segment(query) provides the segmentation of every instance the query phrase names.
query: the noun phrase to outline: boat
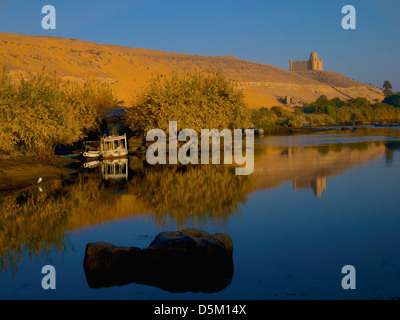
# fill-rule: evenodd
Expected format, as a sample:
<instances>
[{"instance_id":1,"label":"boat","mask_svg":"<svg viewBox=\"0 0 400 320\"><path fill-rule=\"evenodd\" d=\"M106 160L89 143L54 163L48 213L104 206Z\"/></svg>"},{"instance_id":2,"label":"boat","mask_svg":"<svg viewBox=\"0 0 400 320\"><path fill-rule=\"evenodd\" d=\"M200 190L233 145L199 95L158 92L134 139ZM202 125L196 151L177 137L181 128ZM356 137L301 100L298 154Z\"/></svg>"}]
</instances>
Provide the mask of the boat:
<instances>
[{"instance_id":1,"label":"boat","mask_svg":"<svg viewBox=\"0 0 400 320\"><path fill-rule=\"evenodd\" d=\"M110 159L124 157L128 155L127 140L126 134L122 135L103 136L98 143L99 145L96 151L92 146L95 141L88 141L84 143L83 147L83 151L82 155L86 158L93 158Z\"/></svg>"},{"instance_id":2,"label":"boat","mask_svg":"<svg viewBox=\"0 0 400 320\"><path fill-rule=\"evenodd\" d=\"M100 146L100 142L98 141L85 141L83 142L82 151L81 153L84 157L89 158L99 158L100 156L100 150L99 152Z\"/></svg>"}]
</instances>

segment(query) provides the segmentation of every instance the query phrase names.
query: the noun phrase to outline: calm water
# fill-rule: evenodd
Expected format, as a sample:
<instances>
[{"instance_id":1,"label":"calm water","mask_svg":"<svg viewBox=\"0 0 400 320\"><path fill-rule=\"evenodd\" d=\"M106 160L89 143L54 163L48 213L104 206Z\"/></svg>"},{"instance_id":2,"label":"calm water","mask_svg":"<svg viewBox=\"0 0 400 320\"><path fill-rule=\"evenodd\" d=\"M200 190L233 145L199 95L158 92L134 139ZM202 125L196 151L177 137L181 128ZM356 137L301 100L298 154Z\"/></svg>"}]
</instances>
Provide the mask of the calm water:
<instances>
[{"instance_id":1,"label":"calm water","mask_svg":"<svg viewBox=\"0 0 400 320\"><path fill-rule=\"evenodd\" d=\"M251 176L243 177L235 176L234 169L222 166L162 167L151 167L134 157L117 162L93 164L93 168L82 169L69 181L47 181L41 184L41 192L36 186L2 199L0 214L0 299L7 299L392 299L400 297L400 218L398 185L400 180L400 128L347 131L332 131L309 135L262 137L255 141L255 170ZM193 227L214 233L221 232L229 234L233 242L234 275L230 285L217 293L171 293L154 286L134 283L107 288L93 289L88 286L83 268L85 249L88 242L107 242L121 246L147 247L159 232L179 230L186 227ZM54 265L57 273L56 290L43 290L41 268L48 264ZM341 268L346 265L353 265L356 269L356 290L343 290Z\"/></svg>"}]
</instances>

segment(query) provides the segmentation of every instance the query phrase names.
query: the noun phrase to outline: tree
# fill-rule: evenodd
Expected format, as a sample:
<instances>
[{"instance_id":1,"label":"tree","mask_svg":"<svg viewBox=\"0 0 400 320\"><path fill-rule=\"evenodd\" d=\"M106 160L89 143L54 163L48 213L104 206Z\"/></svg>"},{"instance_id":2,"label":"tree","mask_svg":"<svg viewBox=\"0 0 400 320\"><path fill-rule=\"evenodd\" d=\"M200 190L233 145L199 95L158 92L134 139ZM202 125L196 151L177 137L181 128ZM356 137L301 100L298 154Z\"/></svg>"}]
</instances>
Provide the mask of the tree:
<instances>
[{"instance_id":1,"label":"tree","mask_svg":"<svg viewBox=\"0 0 400 320\"><path fill-rule=\"evenodd\" d=\"M387 97L383 100L383 103L389 104L395 107L400 108L400 95L398 94L393 94Z\"/></svg>"},{"instance_id":2,"label":"tree","mask_svg":"<svg viewBox=\"0 0 400 320\"><path fill-rule=\"evenodd\" d=\"M386 80L383 85L385 95L388 96L392 94L393 94L392 89L392 84L387 80Z\"/></svg>"},{"instance_id":3,"label":"tree","mask_svg":"<svg viewBox=\"0 0 400 320\"><path fill-rule=\"evenodd\" d=\"M152 79L149 85L126 112L125 123L134 133L144 134L155 127L168 133L170 120L178 121L178 131L189 127L199 133L202 129L210 129L215 128L219 130L223 128L232 129L240 129L248 126L250 118L250 113L244 100L244 95L234 82L225 78L220 72L192 72L187 73L175 72L162 78L158 76Z\"/></svg>"}]
</instances>

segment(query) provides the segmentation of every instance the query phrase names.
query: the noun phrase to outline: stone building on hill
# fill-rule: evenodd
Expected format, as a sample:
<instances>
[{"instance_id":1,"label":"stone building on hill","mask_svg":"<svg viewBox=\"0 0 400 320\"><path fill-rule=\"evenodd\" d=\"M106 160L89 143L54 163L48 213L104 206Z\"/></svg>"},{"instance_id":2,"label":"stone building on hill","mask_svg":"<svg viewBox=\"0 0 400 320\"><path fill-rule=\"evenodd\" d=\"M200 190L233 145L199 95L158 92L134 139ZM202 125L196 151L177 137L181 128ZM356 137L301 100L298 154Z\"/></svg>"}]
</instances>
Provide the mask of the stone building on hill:
<instances>
[{"instance_id":1,"label":"stone building on hill","mask_svg":"<svg viewBox=\"0 0 400 320\"><path fill-rule=\"evenodd\" d=\"M290 59L289 65L290 71L306 71L319 70L323 70L323 66L322 59L318 58L318 56L316 52L312 52L310 55L310 59L306 61L293 61Z\"/></svg>"}]
</instances>

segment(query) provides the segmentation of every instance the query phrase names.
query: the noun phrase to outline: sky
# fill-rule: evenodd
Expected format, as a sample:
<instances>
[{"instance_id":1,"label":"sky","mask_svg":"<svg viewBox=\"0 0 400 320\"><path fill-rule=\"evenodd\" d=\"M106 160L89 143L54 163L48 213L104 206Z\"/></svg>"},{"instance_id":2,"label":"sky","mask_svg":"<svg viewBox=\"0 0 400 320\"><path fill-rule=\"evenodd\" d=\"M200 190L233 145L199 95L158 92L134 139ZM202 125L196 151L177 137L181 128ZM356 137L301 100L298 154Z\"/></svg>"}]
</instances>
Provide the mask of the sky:
<instances>
[{"instance_id":1,"label":"sky","mask_svg":"<svg viewBox=\"0 0 400 320\"><path fill-rule=\"evenodd\" d=\"M394 0L261 0L117 0L111 1L99 0L95 1L73 0L0 0L0 32L30 35L41 35L62 37L131 47L210 56L228 55L254 62L274 65L285 70L289 69L289 59L306 61L313 50L323 59L324 70L339 72L352 79L382 88L383 82L388 79L392 84L395 91L400 91L400 44L398 32L400 28L400 0ZM56 10L56 30L44 30L41 24L43 16L41 8L46 5L53 5ZM346 30L342 29L342 8L346 5L353 5L356 10L356 30Z\"/></svg>"}]
</instances>

